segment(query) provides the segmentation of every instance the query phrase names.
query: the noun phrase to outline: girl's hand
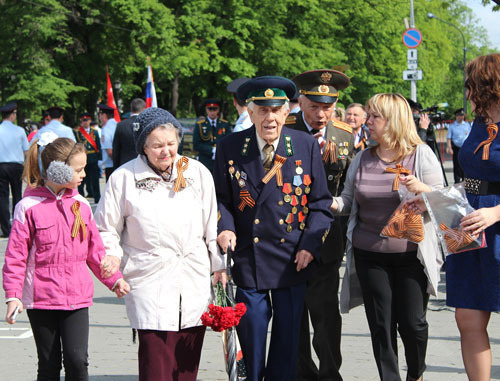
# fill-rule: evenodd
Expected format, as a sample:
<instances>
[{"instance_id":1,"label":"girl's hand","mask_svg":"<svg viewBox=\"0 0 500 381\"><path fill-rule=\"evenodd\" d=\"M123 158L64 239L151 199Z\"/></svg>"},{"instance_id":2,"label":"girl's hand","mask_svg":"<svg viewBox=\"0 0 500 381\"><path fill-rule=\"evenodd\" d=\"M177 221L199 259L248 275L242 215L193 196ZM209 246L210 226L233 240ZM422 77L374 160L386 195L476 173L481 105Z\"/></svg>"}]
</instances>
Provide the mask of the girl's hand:
<instances>
[{"instance_id":1,"label":"girl's hand","mask_svg":"<svg viewBox=\"0 0 500 381\"><path fill-rule=\"evenodd\" d=\"M475 236L479 234L487 228L495 223L500 220L499 206L495 207L483 208L476 210L465 216L461 220L461 225L465 231L469 232Z\"/></svg>"},{"instance_id":2,"label":"girl's hand","mask_svg":"<svg viewBox=\"0 0 500 381\"><path fill-rule=\"evenodd\" d=\"M105 255L101 261L100 267L101 273L101 277L105 279L110 277L115 274L118 270L120 265L121 260L118 257L110 255Z\"/></svg>"},{"instance_id":3,"label":"girl's hand","mask_svg":"<svg viewBox=\"0 0 500 381\"><path fill-rule=\"evenodd\" d=\"M119 299L120 298L124 296L130 292L130 287L128 283L123 279L119 279L114 289L113 290Z\"/></svg>"},{"instance_id":4,"label":"girl's hand","mask_svg":"<svg viewBox=\"0 0 500 381\"><path fill-rule=\"evenodd\" d=\"M400 175L399 178L401 184L405 186L408 190L408 191L416 194L424 192L428 192L431 191L431 188L425 184L421 182L413 175Z\"/></svg>"},{"instance_id":5,"label":"girl's hand","mask_svg":"<svg viewBox=\"0 0 500 381\"><path fill-rule=\"evenodd\" d=\"M225 270L220 270L222 271L215 271L213 275L213 285L216 285L219 280L221 282L223 287L225 288L226 287L227 279L227 275Z\"/></svg>"},{"instance_id":6,"label":"girl's hand","mask_svg":"<svg viewBox=\"0 0 500 381\"><path fill-rule=\"evenodd\" d=\"M14 324L16 321L16 319L11 319L12 316L17 306L19 306L18 314L19 312L20 314L23 310L23 306L21 301L17 299L16 300L12 300L7 303L7 307L6 318L5 317L6 322L10 324Z\"/></svg>"}]
</instances>

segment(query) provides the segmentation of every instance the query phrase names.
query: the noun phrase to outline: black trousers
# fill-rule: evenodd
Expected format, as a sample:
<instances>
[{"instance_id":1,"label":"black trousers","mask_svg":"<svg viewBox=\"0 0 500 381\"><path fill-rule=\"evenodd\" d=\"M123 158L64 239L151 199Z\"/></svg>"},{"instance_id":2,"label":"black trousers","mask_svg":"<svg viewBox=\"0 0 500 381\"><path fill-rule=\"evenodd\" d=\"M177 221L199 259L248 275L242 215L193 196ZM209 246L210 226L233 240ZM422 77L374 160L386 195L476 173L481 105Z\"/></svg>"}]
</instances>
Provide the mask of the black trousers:
<instances>
[{"instance_id":1,"label":"black trousers","mask_svg":"<svg viewBox=\"0 0 500 381\"><path fill-rule=\"evenodd\" d=\"M101 197L100 190L99 180L100 176L100 170L97 162L95 163L89 163L85 166L85 170L86 176L83 182L78 188L79 193L84 196L84 186L86 186L87 194L94 198L95 203L98 203Z\"/></svg>"},{"instance_id":2,"label":"black trousers","mask_svg":"<svg viewBox=\"0 0 500 381\"><path fill-rule=\"evenodd\" d=\"M88 308L84 308L72 311L56 310L43 310L31 309L27 310L37 349L38 359L38 370L37 381L60 381L61 361L64 365L66 381L88 381L88 354L89 320Z\"/></svg>"},{"instance_id":3,"label":"black trousers","mask_svg":"<svg viewBox=\"0 0 500 381\"><path fill-rule=\"evenodd\" d=\"M11 226L10 220L9 201L10 192L12 194L13 202L12 211L13 215L16 204L22 199L22 179L23 165L18 163L0 163L0 225L3 235L7 236L10 234Z\"/></svg>"},{"instance_id":4,"label":"black trousers","mask_svg":"<svg viewBox=\"0 0 500 381\"><path fill-rule=\"evenodd\" d=\"M464 173L459 163L459 159L458 158L460 147L459 147L452 143L451 142L453 154L452 156L453 164L454 182L457 183L462 182L464 179Z\"/></svg>"},{"instance_id":5,"label":"black trousers","mask_svg":"<svg viewBox=\"0 0 500 381\"><path fill-rule=\"evenodd\" d=\"M426 367L425 359L428 337L428 324L426 318L427 305L429 297L426 291L427 285L427 279L422 265L416 256L416 252L396 253L377 253L354 248L355 264L362 291L366 314L370 330L373 350L381 381L400 381L397 347L397 332L398 330L405 349L405 354L409 378L418 379L423 373Z\"/></svg>"},{"instance_id":6,"label":"black trousers","mask_svg":"<svg viewBox=\"0 0 500 381\"><path fill-rule=\"evenodd\" d=\"M297 366L297 381L316 380L342 381L339 371L342 362L341 351L341 334L342 322L339 307L338 295L339 281L339 270L341 261L322 263L318 265L318 270L312 279L307 282L307 288L305 300L305 306L302 317L299 346L299 354ZM319 360L319 370L312 358L310 340L309 316L314 329L312 343Z\"/></svg>"}]
</instances>

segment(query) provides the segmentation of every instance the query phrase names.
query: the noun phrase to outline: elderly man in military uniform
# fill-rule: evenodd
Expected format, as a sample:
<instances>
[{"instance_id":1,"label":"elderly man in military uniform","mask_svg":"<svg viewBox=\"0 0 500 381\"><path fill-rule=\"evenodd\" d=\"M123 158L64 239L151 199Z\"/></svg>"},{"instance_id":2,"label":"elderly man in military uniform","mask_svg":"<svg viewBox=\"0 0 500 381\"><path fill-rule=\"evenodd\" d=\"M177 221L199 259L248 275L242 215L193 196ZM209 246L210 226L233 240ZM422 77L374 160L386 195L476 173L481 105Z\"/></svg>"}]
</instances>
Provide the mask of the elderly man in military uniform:
<instances>
[{"instance_id":1,"label":"elderly man in military uniform","mask_svg":"<svg viewBox=\"0 0 500 381\"><path fill-rule=\"evenodd\" d=\"M318 271L314 277L308 281L301 331L297 372L297 380L342 380L339 371L342 359L340 350L341 330L341 320L338 301L339 269L344 252L344 239L340 222L337 218L332 224L328 235L322 247L318 249ZM353 141L352 128L345 123L332 118L338 97L338 91L348 87L351 80L344 74L334 70L312 70L300 74L292 79L300 92L299 102L301 111L288 117L285 126L313 135L317 140L321 148L322 157L317 160L323 164L325 176L331 196L336 196L340 194L347 169L353 155ZM319 370L312 359L309 329L309 316L314 330L313 345L319 360Z\"/></svg>"},{"instance_id":2,"label":"elderly man in military uniform","mask_svg":"<svg viewBox=\"0 0 500 381\"><path fill-rule=\"evenodd\" d=\"M214 174L220 219L218 225L218 243L225 252L230 245L234 252L234 266L232 272L237 287L236 300L245 303L247 311L237 328L249 381L263 380L295 380L296 364L299 340L299 333L307 282L314 273L322 241L326 235L332 220L329 210L331 199L322 167L317 165L321 158L318 144L312 136L284 127L288 111L288 100L296 92L296 86L290 80L280 77L265 76L250 80L238 88L237 96L246 100L253 126L241 132L227 136L218 143ZM271 315L273 319L269 351L266 362L266 338Z\"/></svg>"},{"instance_id":3,"label":"elderly man in military uniform","mask_svg":"<svg viewBox=\"0 0 500 381\"><path fill-rule=\"evenodd\" d=\"M2 120L0 127L0 225L1 229L0 236L7 237L10 233L11 227L9 205L9 196L12 192L13 203L12 208L12 214L16 205L20 200L22 196L22 176L24 159L29 146L24 129L14 124L17 116L17 102L9 102L0 109Z\"/></svg>"},{"instance_id":4,"label":"elderly man in military uniform","mask_svg":"<svg viewBox=\"0 0 500 381\"><path fill-rule=\"evenodd\" d=\"M92 115L89 113L82 113L80 116L80 125L77 131L76 136L77 142L81 143L85 146L87 153L87 163L85 167L86 178L78 188L80 194L84 195L84 185L86 185L87 193L94 198L95 203L98 203L100 199L100 184L99 186L100 171L98 161L102 159L102 155L100 139L98 131L93 127L91 127Z\"/></svg>"},{"instance_id":5,"label":"elderly man in military uniform","mask_svg":"<svg viewBox=\"0 0 500 381\"><path fill-rule=\"evenodd\" d=\"M204 104L206 112L206 116L197 121L193 134L193 149L198 152L198 160L202 163L211 171L213 171L216 148L217 142L223 137L231 132L229 123L226 120L219 118L221 102L215 99L207 99Z\"/></svg>"}]
</instances>

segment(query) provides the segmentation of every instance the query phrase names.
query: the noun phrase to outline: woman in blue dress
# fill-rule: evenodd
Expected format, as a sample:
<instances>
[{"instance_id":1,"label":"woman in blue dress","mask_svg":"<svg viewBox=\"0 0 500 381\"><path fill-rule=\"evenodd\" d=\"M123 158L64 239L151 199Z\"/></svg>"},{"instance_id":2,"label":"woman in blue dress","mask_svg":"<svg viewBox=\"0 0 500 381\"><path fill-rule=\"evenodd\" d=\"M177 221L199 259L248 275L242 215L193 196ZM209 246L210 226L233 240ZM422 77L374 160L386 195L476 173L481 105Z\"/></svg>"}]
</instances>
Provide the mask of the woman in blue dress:
<instances>
[{"instance_id":1,"label":"woman in blue dress","mask_svg":"<svg viewBox=\"0 0 500 381\"><path fill-rule=\"evenodd\" d=\"M480 249L452 255L447 257L447 304L456 308L455 317L461 338L462 357L469 380L477 381L490 380L491 366L491 352L487 328L492 310L500 312L500 138L497 134L500 127L500 54L492 54L479 57L469 62L466 68L467 79L465 84L468 98L476 117L471 132L459 152L459 160L465 174L465 185L468 201L476 210L463 218L462 223L464 230L477 234L485 231L487 247Z\"/></svg>"}]
</instances>

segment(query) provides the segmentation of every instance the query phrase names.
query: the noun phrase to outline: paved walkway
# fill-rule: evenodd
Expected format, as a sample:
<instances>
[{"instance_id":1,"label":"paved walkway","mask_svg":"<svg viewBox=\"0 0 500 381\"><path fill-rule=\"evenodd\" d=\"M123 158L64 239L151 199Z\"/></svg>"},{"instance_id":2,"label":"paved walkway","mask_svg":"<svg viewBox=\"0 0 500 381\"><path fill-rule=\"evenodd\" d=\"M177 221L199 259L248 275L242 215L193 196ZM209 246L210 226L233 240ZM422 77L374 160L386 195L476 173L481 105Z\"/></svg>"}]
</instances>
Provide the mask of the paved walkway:
<instances>
[{"instance_id":1,"label":"paved walkway","mask_svg":"<svg viewBox=\"0 0 500 381\"><path fill-rule=\"evenodd\" d=\"M132 335L126 315L124 304L102 285L96 282L94 304L90 311L91 321L89 350L90 360L89 372L91 381L122 381L137 380L137 345L132 343ZM461 357L459 336L454 319L454 311L445 306L445 297L444 272L442 276L438 298L431 298L429 305L428 319L430 327L425 381L458 380L466 380ZM5 305L1 304L0 312L0 380L13 381L33 380L36 376L36 351L26 314L22 313L13 327L4 323ZM368 328L363 307L358 307L343 317L342 353L344 358L341 372L345 380L379 380L372 353ZM208 331L205 340L198 379L204 381L227 380L224 369L221 338L219 333ZM492 379L500 380L500 317L494 313L489 328L493 354L493 372ZM400 359L401 375L405 376L404 351L400 341ZM2 265L7 240L0 238L0 262ZM450 175L449 161L445 163L446 172Z\"/></svg>"}]
</instances>

